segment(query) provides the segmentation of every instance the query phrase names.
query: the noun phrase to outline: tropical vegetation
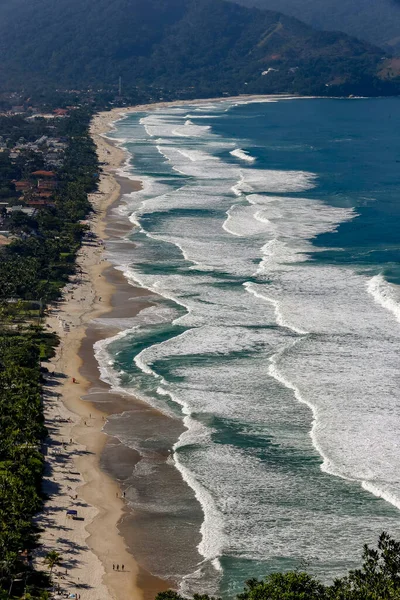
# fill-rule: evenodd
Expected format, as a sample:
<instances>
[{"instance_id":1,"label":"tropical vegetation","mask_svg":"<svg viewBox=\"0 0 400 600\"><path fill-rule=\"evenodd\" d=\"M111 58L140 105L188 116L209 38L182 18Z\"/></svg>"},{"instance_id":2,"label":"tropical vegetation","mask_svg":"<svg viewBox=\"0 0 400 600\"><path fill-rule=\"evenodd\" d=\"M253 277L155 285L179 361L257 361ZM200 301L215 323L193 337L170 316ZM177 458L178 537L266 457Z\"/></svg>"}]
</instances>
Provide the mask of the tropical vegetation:
<instances>
[{"instance_id":1,"label":"tropical vegetation","mask_svg":"<svg viewBox=\"0 0 400 600\"><path fill-rule=\"evenodd\" d=\"M86 227L78 223L85 218L90 209L87 194L95 188L98 177L98 164L93 142L87 132L90 115L90 111L77 111L58 126L69 141L63 165L57 174L59 182L58 188L54 191L53 205L41 208L33 217L18 211L13 213L8 223L11 232L17 235L15 240L1 250L0 273L0 310L14 309L10 300L38 301L45 303L58 297L62 288L68 281L70 276L75 271L74 259ZM7 162L6 156L3 160L3 170L0 159L0 180L3 174L3 187L10 184L10 177L14 175L17 166Z\"/></svg>"},{"instance_id":2,"label":"tropical vegetation","mask_svg":"<svg viewBox=\"0 0 400 600\"><path fill-rule=\"evenodd\" d=\"M47 303L60 297L61 290L75 271L75 260L86 226L80 223L91 209L87 194L96 188L99 167L94 145L89 135L90 109L81 108L73 111L67 119L52 119L51 132L67 141L62 165L56 171L57 182L52 201L29 214L17 209L2 217L13 237L11 243L0 248L0 600L11 598L44 600L50 596L48 590L53 568L63 560L55 548L44 557L49 571L36 570L32 560L33 552L38 545L40 532L35 523L35 515L41 508L45 498L42 488L44 461L43 445L47 434L43 412L43 385L46 370L42 363L50 358L58 341L57 336L42 326L42 318ZM12 161L10 151L6 148L0 155L0 191L10 204L17 195L13 179L22 177L29 178L37 163L32 163L30 155L22 152ZM8 139L11 146L21 138L32 141L48 132L48 120L40 119L33 124L19 116L0 119L4 136Z\"/></svg>"},{"instance_id":3,"label":"tropical vegetation","mask_svg":"<svg viewBox=\"0 0 400 600\"><path fill-rule=\"evenodd\" d=\"M42 381L40 367L40 347L43 342L50 353L51 346L40 331L32 327L22 333L11 330L3 330L0 335L0 597L20 597L24 591L30 590L40 596L42 588L47 582L46 578L33 570L30 561L31 552L36 547L38 539L38 530L33 521L33 517L40 508L43 500L41 487L44 461L41 446L46 435L42 409Z\"/></svg>"},{"instance_id":4,"label":"tropical vegetation","mask_svg":"<svg viewBox=\"0 0 400 600\"><path fill-rule=\"evenodd\" d=\"M381 0L377 1L365 0L315 0L261 0L236 0L241 4L271 10L276 10L295 17L317 28L332 31L341 31L382 47L398 55L400 51L400 0Z\"/></svg>"}]
</instances>

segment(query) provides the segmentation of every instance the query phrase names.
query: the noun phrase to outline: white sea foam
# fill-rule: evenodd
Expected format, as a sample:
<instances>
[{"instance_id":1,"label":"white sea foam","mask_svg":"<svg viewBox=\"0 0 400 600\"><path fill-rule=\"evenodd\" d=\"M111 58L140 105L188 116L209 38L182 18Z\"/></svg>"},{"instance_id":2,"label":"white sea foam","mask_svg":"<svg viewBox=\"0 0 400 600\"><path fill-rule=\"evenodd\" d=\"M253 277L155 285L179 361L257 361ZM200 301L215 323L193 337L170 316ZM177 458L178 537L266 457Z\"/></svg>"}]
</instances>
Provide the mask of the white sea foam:
<instances>
[{"instance_id":1,"label":"white sea foam","mask_svg":"<svg viewBox=\"0 0 400 600\"><path fill-rule=\"evenodd\" d=\"M233 165L229 165L210 153L200 150L185 149L185 150L169 145L156 146L159 151L172 165L174 170L184 175L206 180L237 180L239 176L239 169Z\"/></svg>"},{"instance_id":2,"label":"white sea foam","mask_svg":"<svg viewBox=\"0 0 400 600\"><path fill-rule=\"evenodd\" d=\"M400 509L400 501L399 494L398 490L400 486L400 481L396 482L396 487L393 492L386 490L386 491L380 488L379 484L375 484L368 481L362 481L362 488L371 493L375 496L383 499L397 508Z\"/></svg>"},{"instance_id":3,"label":"white sea foam","mask_svg":"<svg viewBox=\"0 0 400 600\"><path fill-rule=\"evenodd\" d=\"M232 214L235 209L236 209L236 205L234 205L225 213L227 214L227 218L223 224L222 226L224 230L233 235L240 237L242 237L242 234L232 229L230 225L230 221L232 220Z\"/></svg>"},{"instance_id":4,"label":"white sea foam","mask_svg":"<svg viewBox=\"0 0 400 600\"><path fill-rule=\"evenodd\" d=\"M254 163L256 160L256 158L252 156L246 151L239 148L236 149L230 152L231 155L235 157L250 163Z\"/></svg>"},{"instance_id":5,"label":"white sea foam","mask_svg":"<svg viewBox=\"0 0 400 600\"><path fill-rule=\"evenodd\" d=\"M220 556L224 544L223 521L220 514L216 509L212 495L199 482L193 474L183 463L180 459L179 449L188 443L203 443L210 440L210 430L197 421L190 417L190 409L186 403L171 392L160 386L156 389L158 394L164 396L169 396L173 402L180 405L185 415L184 422L186 430L173 447L175 465L181 473L183 478L193 490L197 499L202 507L204 515L204 520L201 527L202 538L198 548L199 552L206 558L213 561L216 571L221 569L218 557ZM154 377L160 378L148 365L144 357L149 351L144 351L135 357L135 362L144 373L150 374ZM154 351L158 348L165 347L163 343L150 348L154 360ZM178 339L186 336L181 334ZM191 332L186 332L189 336Z\"/></svg>"},{"instance_id":6,"label":"white sea foam","mask_svg":"<svg viewBox=\"0 0 400 600\"><path fill-rule=\"evenodd\" d=\"M372 295L375 301L393 314L400 323L400 291L399 286L392 285L386 281L382 275L377 275L370 280L367 285L368 292Z\"/></svg>"},{"instance_id":7,"label":"white sea foam","mask_svg":"<svg viewBox=\"0 0 400 600\"><path fill-rule=\"evenodd\" d=\"M157 389L158 396L181 408L187 429L175 447L175 460L184 478L194 490L205 514L199 552L218 569L220 556L272 562L279 556L298 559L311 549L336 575L343 564L358 558L360 528L364 539L371 541L382 528L398 529L397 518L378 504L369 505L365 497L355 511L353 483L399 507L400 489L398 470L398 377L398 289L380 277L371 279L347 269L308 260L316 249L309 240L322 233L335 231L339 224L356 217L354 210L329 206L318 200L297 196L318 184L314 173L257 169L223 162L218 154L220 147L232 148L232 140L218 140L208 128L196 128L186 110L182 112L166 110L152 115L143 122L167 162L165 168L186 175L179 190L143 195L133 217L141 226L138 246L125 271L131 279L186 308L174 322L190 329L137 355L134 363ZM316 451L322 462L322 470L338 478L321 474ZM159 268L141 269L142 262ZM214 111L211 106L198 111Z\"/></svg>"},{"instance_id":8,"label":"white sea foam","mask_svg":"<svg viewBox=\"0 0 400 600\"><path fill-rule=\"evenodd\" d=\"M213 156L208 153L199 150L177 149L177 152L186 158L193 162L204 161L208 161L212 160L216 161L220 160L215 156Z\"/></svg>"},{"instance_id":9,"label":"white sea foam","mask_svg":"<svg viewBox=\"0 0 400 600\"><path fill-rule=\"evenodd\" d=\"M113 390L121 390L119 374L113 369L113 361L107 349L110 344L125 337L133 332L138 327L136 326L118 333L114 336L97 341L94 345L94 354L99 366L101 380L110 385Z\"/></svg>"},{"instance_id":10,"label":"white sea foam","mask_svg":"<svg viewBox=\"0 0 400 600\"><path fill-rule=\"evenodd\" d=\"M200 484L191 470L184 466L179 457L178 445L174 449L175 464L181 473L183 478L194 491L197 499L202 507L204 514L204 520L200 530L202 537L201 541L198 547L199 553L207 559L212 561L216 570L220 571L221 567L219 559L222 553L224 546L224 524L222 515L217 509L212 495L205 487ZM185 418L185 426L189 425Z\"/></svg>"},{"instance_id":11,"label":"white sea foam","mask_svg":"<svg viewBox=\"0 0 400 600\"><path fill-rule=\"evenodd\" d=\"M227 232L239 237L246 237L258 235L270 236L274 237L275 233L275 227L268 218L256 218L259 211L257 207L238 204L234 204L226 213L228 217L222 226Z\"/></svg>"},{"instance_id":12,"label":"white sea foam","mask_svg":"<svg viewBox=\"0 0 400 600\"><path fill-rule=\"evenodd\" d=\"M243 284L245 289L256 297L261 299L270 303L274 306L276 316L276 320L279 325L290 329L296 333L303 335L309 333L292 325L286 321L283 315L280 310L280 306L279 301L269 297L267 294L258 292L256 285L249 282Z\"/></svg>"},{"instance_id":13,"label":"white sea foam","mask_svg":"<svg viewBox=\"0 0 400 600\"><path fill-rule=\"evenodd\" d=\"M299 192L315 187L315 183L316 175L310 172L296 171L284 171L260 169L247 169L241 172L242 180L236 187L243 193L249 193L263 192L276 193Z\"/></svg>"},{"instance_id":14,"label":"white sea foam","mask_svg":"<svg viewBox=\"0 0 400 600\"><path fill-rule=\"evenodd\" d=\"M208 114L206 115L192 114L188 114L184 117L191 120L196 119L215 119L219 118L218 115L212 115Z\"/></svg>"}]
</instances>

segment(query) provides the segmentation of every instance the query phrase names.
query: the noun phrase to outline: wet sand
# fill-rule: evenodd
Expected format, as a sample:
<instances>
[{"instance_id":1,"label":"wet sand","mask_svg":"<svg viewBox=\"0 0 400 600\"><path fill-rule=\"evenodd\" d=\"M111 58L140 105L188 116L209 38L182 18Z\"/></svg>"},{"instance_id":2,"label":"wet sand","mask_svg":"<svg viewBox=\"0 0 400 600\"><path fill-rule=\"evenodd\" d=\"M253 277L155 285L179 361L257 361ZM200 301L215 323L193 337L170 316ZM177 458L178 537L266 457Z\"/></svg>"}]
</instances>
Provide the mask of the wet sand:
<instances>
[{"instance_id":1,"label":"wet sand","mask_svg":"<svg viewBox=\"0 0 400 600\"><path fill-rule=\"evenodd\" d=\"M140 568L119 532L119 522L125 514L125 504L118 483L101 468L101 456L110 439L102 430L108 414L100 404L95 405L84 400L98 383L98 374L90 338L91 322L112 310L117 281L111 281L106 274L110 266L104 259L103 240L109 208L120 198L120 187L113 174L126 157L122 151L97 135L96 143L100 161L106 165L101 176L98 191L89 197L94 210L87 221L95 239L84 241L77 259L77 272L64 289L62 299L48 310L45 325L59 335L60 343L55 356L47 365L49 372L45 387L44 410L45 420L49 433L46 443L46 461L43 488L48 497L43 510L35 519L41 528L41 545L34 558L37 568L45 569L43 558L51 549L60 552L62 563L53 573L53 582L62 594L78 593L83 600L117 600L153 598L156 593L169 587L169 583L156 579ZM110 414L119 410L118 401L109 397ZM136 314L145 303L140 302L130 307L129 315ZM114 333L107 328L96 332L97 337ZM67 510L75 510L78 518L68 518ZM140 182L130 182L131 190L140 189ZM116 302L120 302L120 294L127 294L127 289L116 294ZM116 272L116 278L122 275ZM130 287L129 294L134 295Z\"/></svg>"},{"instance_id":2,"label":"wet sand","mask_svg":"<svg viewBox=\"0 0 400 600\"><path fill-rule=\"evenodd\" d=\"M98 365L93 352L93 346L97 341L113 336L120 331L120 323L138 314L142 309L157 303L158 298L146 289L135 287L128 283L121 271L109 265L103 274L114 289L110 304L111 310L89 325L79 353L83 362L81 372L92 384L85 398L112 419L103 428L109 435L101 456L101 468L118 483L126 503L124 512L118 524L118 529L128 548L140 566L137 582L145 598L150 600L158 591L178 586L175 578L160 580L149 576L149 572L161 573L164 577L170 573L171 555L176 565L175 575L181 575L180 567L191 564L194 571L202 558L196 549L201 540L200 529L203 518L202 512L193 492L183 480L180 473L169 459L174 444L184 430L182 420L168 417L132 395L110 392L109 385L101 381ZM127 219L115 213L119 200L108 209L106 232L107 249L131 231L132 225ZM134 244L127 239L123 245L118 241L118 249L127 252L134 252ZM129 438L129 446L123 444L115 434L120 430ZM123 193L128 193L130 183L129 179L123 188ZM144 479L141 473L144 466L148 474ZM138 472L134 469L139 463Z\"/></svg>"},{"instance_id":3,"label":"wet sand","mask_svg":"<svg viewBox=\"0 0 400 600\"><path fill-rule=\"evenodd\" d=\"M91 129L103 170L98 191L89 197L95 210L88 222L96 240L85 242L79 254L77 274L65 289L62 301L48 310L47 326L58 333L61 342L55 357L48 366L50 372L46 386L45 417L49 433L44 486L49 498L37 521L43 528L41 536L42 546L36 557L36 564L43 569L43 555L50 550L57 550L62 556L62 568L55 569L54 580L63 592L79 593L83 600L151 600L160 591L177 586L177 581L189 566L195 571L202 558L197 552L203 515L194 493L183 480L170 458L172 447L184 429L182 419L168 417L131 395L114 392L100 378L99 366L94 355L94 344L125 329L124 324L158 300L151 292L129 284L122 273L104 258L103 239L106 247L112 250L113 242L126 252L134 252L134 244L125 238L133 225L114 209L123 201L122 196L141 189L140 182L118 177L116 172L126 158L124 152L103 136L116 116L102 113L94 118ZM65 520L68 509L78 509L78 520ZM129 438L126 444L121 442L121 431ZM115 568L124 564L124 572ZM150 573L162 574L162 579Z\"/></svg>"}]
</instances>

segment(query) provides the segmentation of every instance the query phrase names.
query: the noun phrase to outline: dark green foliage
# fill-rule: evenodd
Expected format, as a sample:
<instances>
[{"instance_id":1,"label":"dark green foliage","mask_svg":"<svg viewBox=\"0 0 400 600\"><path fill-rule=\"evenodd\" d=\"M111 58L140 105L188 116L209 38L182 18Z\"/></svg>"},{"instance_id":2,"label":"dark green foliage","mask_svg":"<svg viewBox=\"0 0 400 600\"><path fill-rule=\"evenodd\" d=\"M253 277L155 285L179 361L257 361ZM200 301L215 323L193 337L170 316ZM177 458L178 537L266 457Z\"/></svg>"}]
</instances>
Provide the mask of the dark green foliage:
<instances>
[{"instance_id":1,"label":"dark green foliage","mask_svg":"<svg viewBox=\"0 0 400 600\"><path fill-rule=\"evenodd\" d=\"M302 0L244 0L235 0L240 4L250 7L256 7L267 10L278 10L298 18L313 26L325 30L342 31L400 54L400 0L394 0Z\"/></svg>"},{"instance_id":2,"label":"dark green foliage","mask_svg":"<svg viewBox=\"0 0 400 600\"><path fill-rule=\"evenodd\" d=\"M60 290L74 271L74 257L79 247L84 228L78 222L84 219L90 210L87 193L96 189L98 166L94 145L88 134L89 111L75 111L71 117L58 123L59 135L65 136L69 141L64 164L58 175L60 184L55 193L55 208L40 209L33 218L17 211L12 214L7 225L12 232L25 234L14 241L1 251L0 272L0 305L11 299L33 300L46 302L58 297ZM11 182L6 177L8 166L5 161L4 185ZM43 134L45 130L37 130L35 135Z\"/></svg>"},{"instance_id":3,"label":"dark green foliage","mask_svg":"<svg viewBox=\"0 0 400 600\"><path fill-rule=\"evenodd\" d=\"M123 89L131 102L141 98L143 89L151 99L244 93L274 93L285 92L307 94L367 93L371 95L395 93L399 88L396 82L383 82L376 76L382 65L383 50L342 34L318 32L297 20L274 12L251 9L220 0L117 0L111 4L108 0L11 0L0 5L0 74L3 87L30 89L35 95L41 87L94 88L93 97L117 86L119 75L123 80ZM263 77L262 72L270 68L276 69Z\"/></svg>"},{"instance_id":4,"label":"dark green foliage","mask_svg":"<svg viewBox=\"0 0 400 600\"><path fill-rule=\"evenodd\" d=\"M400 543L391 538L388 534L384 532L380 536L377 550L371 548L365 545L363 555L363 565L361 569L350 571L349 575L335 581L333 586L329 590L328 598L340 600L363 600L400 599Z\"/></svg>"},{"instance_id":5,"label":"dark green foliage","mask_svg":"<svg viewBox=\"0 0 400 600\"><path fill-rule=\"evenodd\" d=\"M289 572L284 574L280 573L271 574L262 581L255 580L249 580L246 584L244 592L238 595L238 600L319 600L325 598L325 587L319 582L306 573L298 572Z\"/></svg>"},{"instance_id":6,"label":"dark green foliage","mask_svg":"<svg viewBox=\"0 0 400 600\"><path fill-rule=\"evenodd\" d=\"M22 556L23 551L31 551L37 544L37 531L31 519L41 506L41 484L43 468L43 457L40 451L40 445L46 434L43 420L40 376L39 347L33 336L9 333L0 335L0 590L8 591L12 581L18 574L23 583L33 583L37 577ZM17 593L22 583L17 581L12 592Z\"/></svg>"},{"instance_id":7,"label":"dark green foliage","mask_svg":"<svg viewBox=\"0 0 400 600\"><path fill-rule=\"evenodd\" d=\"M156 596L156 600L187 600L178 593L172 590L168 590L160 593ZM219 598L215 598L206 594L193 594L193 600L222 600Z\"/></svg>"},{"instance_id":8,"label":"dark green foliage","mask_svg":"<svg viewBox=\"0 0 400 600\"><path fill-rule=\"evenodd\" d=\"M74 261L85 227L77 222L85 217L90 209L87 194L95 189L97 182L98 163L94 145L88 133L91 112L84 109L74 111L70 118L53 121L52 134L65 138L68 144L63 167L57 174L58 183L52 208L42 208L32 217L16 210L8 219L8 228L19 236L9 245L0 250L0 524L0 598L30 598L34 600L44 600L50 596L45 590L49 583L49 576L33 570L27 558L38 543L38 531L32 520L42 505L42 477L44 464L41 445L46 435L42 406L42 377L41 360L48 360L53 354L57 340L55 334L46 333L39 324L32 325L32 314L37 314L39 322L44 304L57 297L74 269ZM26 154L21 156L18 163L12 163L7 152L0 154L0 182L12 190L11 178L26 171L29 178L32 168L31 157ZM18 140L23 130L29 136L24 120L3 119L4 131L15 131ZM45 134L48 126L45 121L39 119L39 126L30 133L35 138ZM54 551L47 556L50 574L54 565L60 561L59 555Z\"/></svg>"},{"instance_id":9,"label":"dark green foliage","mask_svg":"<svg viewBox=\"0 0 400 600\"><path fill-rule=\"evenodd\" d=\"M8 139L10 147L14 145L20 138L24 138L26 142L33 142L44 134L48 135L48 122L42 118L38 118L30 120L26 120L24 116L20 115L16 115L14 116L0 116L0 135Z\"/></svg>"}]
</instances>

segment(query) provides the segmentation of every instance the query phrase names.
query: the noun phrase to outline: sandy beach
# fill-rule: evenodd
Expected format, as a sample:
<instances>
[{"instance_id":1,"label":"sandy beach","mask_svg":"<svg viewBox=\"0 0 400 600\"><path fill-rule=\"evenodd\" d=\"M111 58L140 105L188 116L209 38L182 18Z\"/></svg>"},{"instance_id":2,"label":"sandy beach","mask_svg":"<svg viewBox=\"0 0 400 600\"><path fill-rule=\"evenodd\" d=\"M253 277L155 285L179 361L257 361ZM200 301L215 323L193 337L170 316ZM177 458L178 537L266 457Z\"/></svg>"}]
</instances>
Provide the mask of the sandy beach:
<instances>
[{"instance_id":1,"label":"sandy beach","mask_svg":"<svg viewBox=\"0 0 400 600\"><path fill-rule=\"evenodd\" d=\"M151 600L157 592L173 586L175 582L158 579L139 566L133 555L148 559L147 516L134 515L124 502L125 489L116 483L124 480L124 467L128 475L140 457L135 451L125 447L102 431L108 416L130 411L138 422L143 418L161 429L168 429L172 439L176 441L183 427L175 422L166 423L166 418L134 398L111 393L109 386L101 381L93 346L99 340L113 336L120 330L113 325L115 318L131 318L152 302L150 292L130 285L122 274L104 259L104 241L109 236L122 238L132 229L126 219L109 219L113 209L121 200L121 196L141 188L141 182L118 178L116 173L126 158L124 152L104 136L112 127L112 123L126 114L185 104L204 103L229 98L171 102L115 109L95 115L91 125L91 131L103 170L98 191L89 197L94 210L88 221L94 239L84 243L79 253L77 274L65 288L62 302L48 310L46 325L60 336L60 343L55 356L48 365L49 373L46 387L45 416L49 435L44 488L49 497L44 510L37 518L38 525L43 528L41 538L42 546L36 560L38 568L44 568L43 557L50 549L61 553L62 564L54 569L54 581L63 594L77 594L83 600ZM174 488L178 491L183 484L179 473L168 464L169 442L158 451L157 461L163 463ZM241 97L228 100L264 101L273 97L257 96ZM67 510L77 511L77 518L68 518ZM193 564L200 558L193 549ZM193 548L200 540L191 538ZM201 524L201 510L196 517ZM109 324L105 324L104 316L109 317Z\"/></svg>"},{"instance_id":2,"label":"sandy beach","mask_svg":"<svg viewBox=\"0 0 400 600\"><path fill-rule=\"evenodd\" d=\"M243 95L226 97L195 99L197 100L181 100L166 102L159 102L151 104L145 104L128 107L118 107L106 112L101 112L96 115L96 130L101 134L111 130L113 123L127 115L137 112L144 112L173 107L193 105L193 104L200 105L226 101L242 103L275 101L278 99L306 99L306 96L296 96L283 94L281 95ZM109 157L106 154L106 159Z\"/></svg>"},{"instance_id":3,"label":"sandy beach","mask_svg":"<svg viewBox=\"0 0 400 600\"><path fill-rule=\"evenodd\" d=\"M114 335L117 330L96 328L96 339L88 338L89 325L98 317L112 311L116 284L124 282L126 296L143 295L143 290L136 290L125 282L118 281L118 273L103 259L103 242L108 212L121 195L120 185L113 175L124 159L124 153L100 135L109 127L102 116L95 118L92 124L92 134L97 146L99 161L105 165L98 191L90 197L94 211L89 221L95 239L84 243L79 254L77 275L64 290L63 301L48 310L47 327L59 334L60 342L55 358L48 364L49 374L46 387L45 418L49 432L44 489L49 497L42 514L38 515L37 524L44 529L41 535L42 546L36 561L39 568L43 568L43 557L50 549L61 553L62 564L54 570L54 581L63 594L77 594L83 600L134 599L152 596L167 585L140 570L119 533L118 524L124 514L125 506L120 488L100 466L101 455L108 438L102 431L107 415L119 411L107 387L99 381L99 375L93 354L93 344L96 340ZM109 410L100 410L90 401L93 388L97 394L101 385L108 398ZM138 302L128 308L130 317L146 306L146 302ZM140 189L140 182L129 182L131 190ZM77 518L68 518L67 510L77 511ZM140 573L141 590L137 584Z\"/></svg>"}]
</instances>

